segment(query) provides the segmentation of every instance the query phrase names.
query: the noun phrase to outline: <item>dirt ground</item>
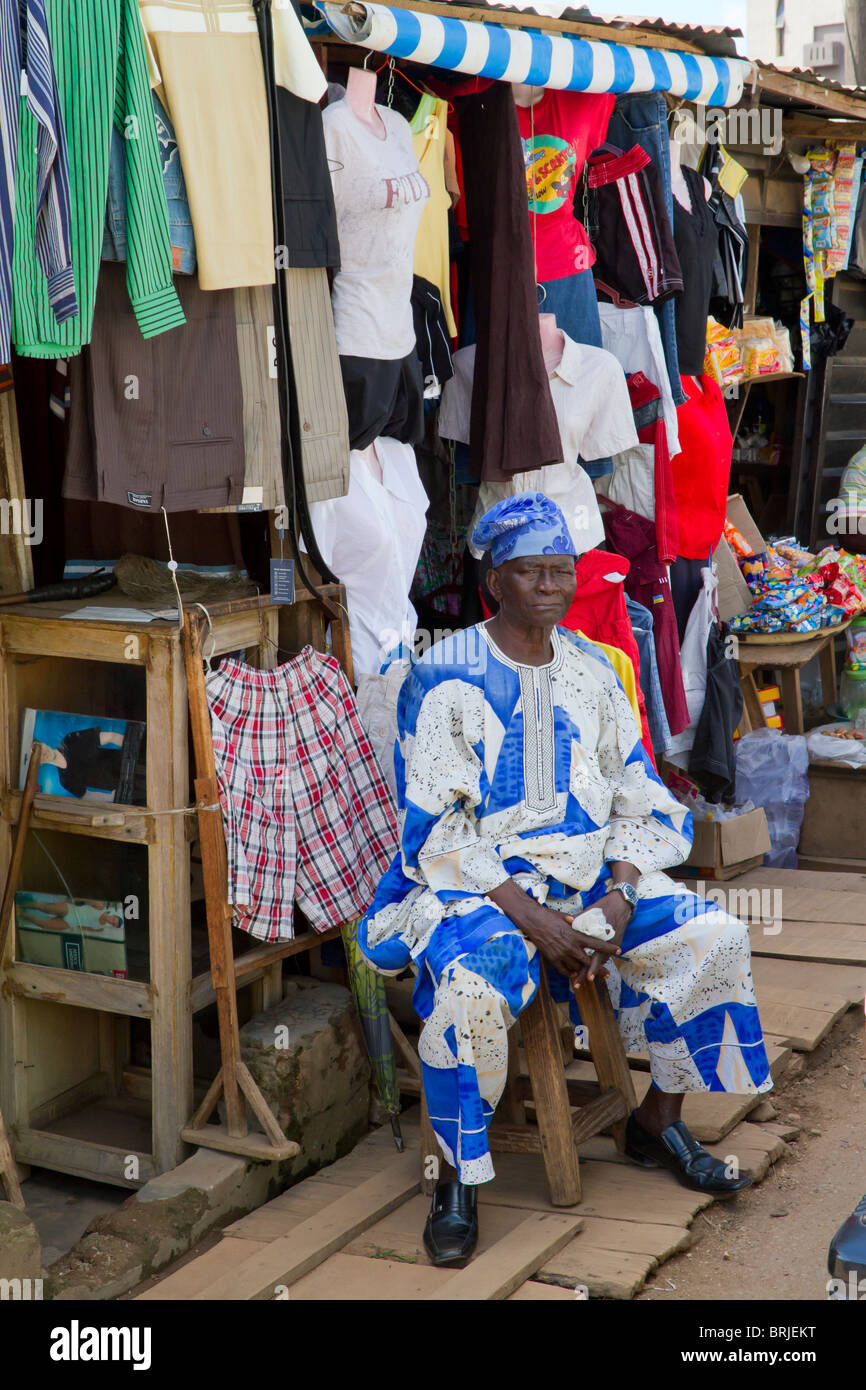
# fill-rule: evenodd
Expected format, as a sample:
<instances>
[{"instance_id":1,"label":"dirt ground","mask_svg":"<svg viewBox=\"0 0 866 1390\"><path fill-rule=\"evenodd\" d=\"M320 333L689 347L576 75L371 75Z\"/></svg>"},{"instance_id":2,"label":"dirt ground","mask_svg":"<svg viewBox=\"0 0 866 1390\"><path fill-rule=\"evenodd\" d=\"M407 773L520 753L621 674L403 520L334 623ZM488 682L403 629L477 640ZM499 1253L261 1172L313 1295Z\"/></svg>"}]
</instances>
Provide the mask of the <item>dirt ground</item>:
<instances>
[{"instance_id":1,"label":"dirt ground","mask_svg":"<svg viewBox=\"0 0 866 1390\"><path fill-rule=\"evenodd\" d=\"M782 1079L777 1091L769 1093L779 1111L779 1120L801 1126L800 1137L789 1144L789 1153L776 1162L762 1183L727 1203L716 1203L695 1218L692 1229L698 1243L691 1250L666 1262L649 1280L639 1299L661 1301L710 1300L726 1301L779 1300L825 1301L827 1278L826 1259L830 1239L866 1191L866 1056L862 1013L853 1009L834 1030L829 1041L806 1059L806 1068L799 1080Z\"/></svg>"}]
</instances>

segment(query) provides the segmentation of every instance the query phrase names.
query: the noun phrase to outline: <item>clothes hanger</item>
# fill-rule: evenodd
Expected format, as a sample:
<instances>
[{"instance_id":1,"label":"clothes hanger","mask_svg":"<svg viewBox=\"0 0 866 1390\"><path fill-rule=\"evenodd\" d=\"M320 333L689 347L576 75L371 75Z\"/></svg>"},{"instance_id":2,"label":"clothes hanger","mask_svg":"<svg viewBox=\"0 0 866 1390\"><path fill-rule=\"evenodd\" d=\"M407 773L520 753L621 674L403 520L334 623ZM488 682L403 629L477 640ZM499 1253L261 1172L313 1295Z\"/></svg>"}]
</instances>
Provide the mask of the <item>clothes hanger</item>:
<instances>
[{"instance_id":1,"label":"clothes hanger","mask_svg":"<svg viewBox=\"0 0 866 1390\"><path fill-rule=\"evenodd\" d=\"M392 83L394 75L401 77L408 85L416 90L422 97L430 95L435 97L435 93L430 92L413 81L403 70L396 66L394 58L390 56L375 70L377 74L383 71L386 66L390 67L389 79ZM448 114L454 114L454 107L450 102L446 102Z\"/></svg>"}]
</instances>

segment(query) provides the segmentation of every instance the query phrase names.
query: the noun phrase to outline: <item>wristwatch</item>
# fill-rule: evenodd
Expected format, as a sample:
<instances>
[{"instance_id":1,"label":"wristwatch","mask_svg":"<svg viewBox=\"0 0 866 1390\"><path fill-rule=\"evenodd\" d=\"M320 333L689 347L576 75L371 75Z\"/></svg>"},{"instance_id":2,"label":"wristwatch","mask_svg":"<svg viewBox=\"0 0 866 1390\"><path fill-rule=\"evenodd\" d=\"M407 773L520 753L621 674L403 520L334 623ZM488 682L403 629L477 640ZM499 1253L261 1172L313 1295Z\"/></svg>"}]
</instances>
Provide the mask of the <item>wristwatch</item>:
<instances>
[{"instance_id":1,"label":"wristwatch","mask_svg":"<svg viewBox=\"0 0 866 1390\"><path fill-rule=\"evenodd\" d=\"M619 891L630 905L632 916L638 904L638 895L635 888L629 882L621 882L613 883L608 887L607 892Z\"/></svg>"}]
</instances>

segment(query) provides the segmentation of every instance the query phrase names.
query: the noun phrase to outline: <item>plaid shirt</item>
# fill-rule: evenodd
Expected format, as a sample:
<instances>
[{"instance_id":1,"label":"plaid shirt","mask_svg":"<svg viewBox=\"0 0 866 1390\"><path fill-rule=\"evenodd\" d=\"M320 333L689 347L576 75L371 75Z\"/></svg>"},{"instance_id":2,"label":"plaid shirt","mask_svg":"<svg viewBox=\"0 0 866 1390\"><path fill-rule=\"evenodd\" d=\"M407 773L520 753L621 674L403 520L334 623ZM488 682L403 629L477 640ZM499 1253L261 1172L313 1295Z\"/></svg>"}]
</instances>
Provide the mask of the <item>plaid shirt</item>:
<instances>
[{"instance_id":1,"label":"plaid shirt","mask_svg":"<svg viewBox=\"0 0 866 1390\"><path fill-rule=\"evenodd\" d=\"M355 697L337 661L306 648L295 659L271 671L256 669L229 657L206 681L228 856L229 900L236 908L237 925L265 941L292 938L295 900L316 929L322 931L361 915L371 903L375 890L397 847L396 819L392 799L359 718Z\"/></svg>"}]
</instances>

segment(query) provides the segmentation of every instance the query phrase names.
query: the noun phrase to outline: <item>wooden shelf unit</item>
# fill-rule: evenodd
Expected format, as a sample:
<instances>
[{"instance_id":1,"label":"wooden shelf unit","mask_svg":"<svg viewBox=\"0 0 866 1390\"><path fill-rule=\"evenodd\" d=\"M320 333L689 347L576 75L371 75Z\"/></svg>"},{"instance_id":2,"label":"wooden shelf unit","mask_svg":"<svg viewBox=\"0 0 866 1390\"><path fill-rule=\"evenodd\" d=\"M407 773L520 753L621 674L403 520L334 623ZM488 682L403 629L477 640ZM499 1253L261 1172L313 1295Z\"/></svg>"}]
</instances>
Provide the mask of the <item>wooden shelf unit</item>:
<instances>
[{"instance_id":1,"label":"wooden shelf unit","mask_svg":"<svg viewBox=\"0 0 866 1390\"><path fill-rule=\"evenodd\" d=\"M104 707L97 692L85 709L82 692L91 678L96 693L101 681L97 671L84 673L77 700L67 703L62 681L40 690L39 662L50 678L53 662L94 663L102 667L103 686L129 666L141 673L146 726L146 807L81 802L40 794L34 804L31 829L113 841L142 848L146 858L149 978L142 982L16 961L14 923L0 967L0 1102L16 1161L133 1188L177 1165L191 1151L180 1136L194 1109L192 1019L214 997L209 971L193 977L191 963L191 843L196 834L195 816L171 813L191 805L187 698L179 625L173 621L134 623L67 618L82 602L69 602L0 609L0 884L7 874L20 799L17 789L22 705L132 718L126 709ZM214 658L241 650L254 665L270 669L308 643L322 651L329 618L312 593L300 587L293 606L274 606L268 597L207 606L212 628L206 649ZM267 1007L280 998L282 960L339 933L337 929L324 934L308 933L278 946L254 946L236 960L239 985L252 985L254 1009ZM149 1076L130 1065L129 1019L148 1019L152 1063ZM333 651L352 674L346 624L332 621ZM322 593L346 612L343 586L323 586ZM110 594L100 597L100 606L135 606ZM143 1143L149 1118L151 1140Z\"/></svg>"}]
</instances>

